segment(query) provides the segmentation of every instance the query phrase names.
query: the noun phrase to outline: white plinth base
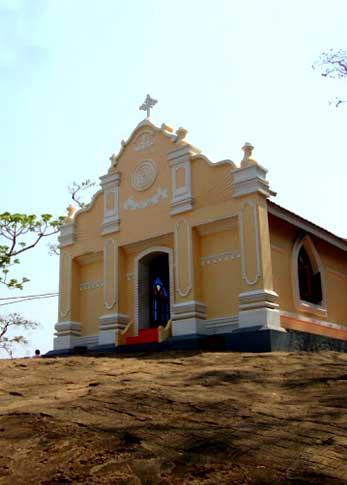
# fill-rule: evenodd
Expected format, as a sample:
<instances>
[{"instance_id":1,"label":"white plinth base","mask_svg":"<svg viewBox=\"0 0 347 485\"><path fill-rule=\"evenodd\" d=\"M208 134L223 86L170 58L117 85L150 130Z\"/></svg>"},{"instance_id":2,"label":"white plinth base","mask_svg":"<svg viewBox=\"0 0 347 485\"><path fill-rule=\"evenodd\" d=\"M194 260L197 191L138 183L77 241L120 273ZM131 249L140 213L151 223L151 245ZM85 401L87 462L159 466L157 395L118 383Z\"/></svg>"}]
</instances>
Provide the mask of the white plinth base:
<instances>
[{"instance_id":1,"label":"white plinth base","mask_svg":"<svg viewBox=\"0 0 347 485\"><path fill-rule=\"evenodd\" d=\"M205 320L200 319L196 318L191 318L187 319L184 319L173 321L172 328L172 335L174 336L197 335L201 335L206 334L205 325L204 326Z\"/></svg>"},{"instance_id":2,"label":"white plinth base","mask_svg":"<svg viewBox=\"0 0 347 485\"><path fill-rule=\"evenodd\" d=\"M242 311L239 314L239 328L244 328L257 326L261 326L261 330L269 329L286 332L285 331L280 324L280 311L277 309L261 308L263 309L258 309Z\"/></svg>"},{"instance_id":3,"label":"white plinth base","mask_svg":"<svg viewBox=\"0 0 347 485\"><path fill-rule=\"evenodd\" d=\"M78 342L79 337L74 336L70 335L66 335L64 336L58 336L54 338L53 345L53 349L56 350L66 350L71 349L75 346L77 345L77 340Z\"/></svg>"},{"instance_id":4,"label":"white plinth base","mask_svg":"<svg viewBox=\"0 0 347 485\"><path fill-rule=\"evenodd\" d=\"M113 329L105 330L101 330L99 333L99 345L103 345L116 344L116 335L115 337L116 332L116 328L111 328Z\"/></svg>"}]
</instances>

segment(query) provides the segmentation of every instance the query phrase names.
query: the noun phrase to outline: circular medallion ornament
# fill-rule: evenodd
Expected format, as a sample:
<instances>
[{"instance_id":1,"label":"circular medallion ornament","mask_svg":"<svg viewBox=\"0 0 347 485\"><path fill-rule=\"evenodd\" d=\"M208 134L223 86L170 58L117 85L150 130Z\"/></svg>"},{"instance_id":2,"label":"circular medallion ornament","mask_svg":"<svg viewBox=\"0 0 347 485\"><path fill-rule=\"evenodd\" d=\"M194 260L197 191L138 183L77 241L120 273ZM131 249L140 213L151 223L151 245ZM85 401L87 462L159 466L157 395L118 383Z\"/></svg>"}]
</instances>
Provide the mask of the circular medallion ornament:
<instances>
[{"instance_id":1,"label":"circular medallion ornament","mask_svg":"<svg viewBox=\"0 0 347 485\"><path fill-rule=\"evenodd\" d=\"M144 191L151 187L156 179L157 175L157 170L155 165L153 161L149 160L145 160L140 162L136 168L132 176L132 184L133 188L139 191Z\"/></svg>"}]
</instances>

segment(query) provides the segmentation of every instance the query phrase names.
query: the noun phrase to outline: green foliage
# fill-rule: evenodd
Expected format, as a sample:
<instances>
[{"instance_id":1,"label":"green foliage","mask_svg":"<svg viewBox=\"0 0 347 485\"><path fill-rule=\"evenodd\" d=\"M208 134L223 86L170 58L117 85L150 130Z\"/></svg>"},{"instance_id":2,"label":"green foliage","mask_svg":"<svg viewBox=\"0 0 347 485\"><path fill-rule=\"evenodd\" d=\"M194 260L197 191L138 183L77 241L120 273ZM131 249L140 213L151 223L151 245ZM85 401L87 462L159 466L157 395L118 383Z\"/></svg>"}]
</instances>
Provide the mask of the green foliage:
<instances>
[{"instance_id":1,"label":"green foliage","mask_svg":"<svg viewBox=\"0 0 347 485\"><path fill-rule=\"evenodd\" d=\"M10 277L10 270L12 266L20 264L20 260L17 256L35 247L41 239L57 233L61 224L64 222L64 216L55 220L51 214L42 214L40 217L33 214L25 214L5 212L0 214L0 283L5 285L9 288L18 289L22 289L24 284L29 280L24 276L20 280Z\"/></svg>"}]
</instances>

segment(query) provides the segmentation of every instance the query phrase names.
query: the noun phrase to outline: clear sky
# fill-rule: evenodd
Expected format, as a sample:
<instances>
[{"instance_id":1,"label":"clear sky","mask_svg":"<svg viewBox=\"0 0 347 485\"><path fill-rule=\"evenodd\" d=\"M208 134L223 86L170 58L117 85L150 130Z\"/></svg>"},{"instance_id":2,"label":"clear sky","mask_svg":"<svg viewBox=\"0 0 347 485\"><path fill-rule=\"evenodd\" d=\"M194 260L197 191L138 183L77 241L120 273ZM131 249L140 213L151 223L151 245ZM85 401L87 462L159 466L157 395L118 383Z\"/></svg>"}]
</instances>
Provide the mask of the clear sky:
<instances>
[{"instance_id":1,"label":"clear sky","mask_svg":"<svg viewBox=\"0 0 347 485\"><path fill-rule=\"evenodd\" d=\"M177 0L173 2L158 0L0 0L0 115L1 211L63 214L69 202L67 187L73 180L96 179L107 172L110 154L119 150L121 138L125 140L145 114L137 109L148 92L158 100L151 119L157 124L165 123L189 129L188 139L214 162L227 157L238 163L242 157L240 148L246 140L254 144L254 157L269 170L268 177L272 189L278 192L276 202L343 237L347 237L345 213L346 164L347 158L345 150L347 111L343 106L337 109L328 105L329 99L347 92L347 83L323 79L311 66L323 49L347 47L347 2L343 0L293 0L289 2L274 0ZM32 280L21 294L52 292L58 290L58 257L49 256L44 242L41 247L22 258L21 272ZM1 312L16 311L41 323L41 329L31 336L30 348L21 350L21 356L37 347L44 351L52 348L53 329L57 316L57 299L1 307ZM8 295L2 288L0 296Z\"/></svg>"}]
</instances>

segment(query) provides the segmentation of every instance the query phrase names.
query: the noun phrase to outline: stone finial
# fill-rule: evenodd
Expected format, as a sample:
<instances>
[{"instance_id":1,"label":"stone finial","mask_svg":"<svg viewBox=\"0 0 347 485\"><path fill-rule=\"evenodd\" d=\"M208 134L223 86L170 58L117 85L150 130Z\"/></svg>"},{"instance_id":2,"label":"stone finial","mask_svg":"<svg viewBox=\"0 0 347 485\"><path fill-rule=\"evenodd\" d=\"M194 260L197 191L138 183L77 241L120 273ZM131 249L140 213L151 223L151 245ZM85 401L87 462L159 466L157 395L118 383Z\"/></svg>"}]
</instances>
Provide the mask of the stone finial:
<instances>
[{"instance_id":1,"label":"stone finial","mask_svg":"<svg viewBox=\"0 0 347 485\"><path fill-rule=\"evenodd\" d=\"M252 156L252 154L254 147L251 143L246 142L242 148L242 149L244 152L244 156L241 162L241 167L247 166L249 165L256 164L257 162Z\"/></svg>"},{"instance_id":2,"label":"stone finial","mask_svg":"<svg viewBox=\"0 0 347 485\"><path fill-rule=\"evenodd\" d=\"M111 161L111 165L114 166L118 165L117 164L117 158L115 154L112 154L110 158L108 159Z\"/></svg>"},{"instance_id":3,"label":"stone finial","mask_svg":"<svg viewBox=\"0 0 347 485\"><path fill-rule=\"evenodd\" d=\"M177 138L176 141L183 141L187 135L188 134L188 130L184 129L183 127L179 127L176 131Z\"/></svg>"},{"instance_id":4,"label":"stone finial","mask_svg":"<svg viewBox=\"0 0 347 485\"><path fill-rule=\"evenodd\" d=\"M66 223L69 223L73 221L74 217L75 214L77 209L76 208L74 205L70 204L67 208L67 216L65 220Z\"/></svg>"}]
</instances>

